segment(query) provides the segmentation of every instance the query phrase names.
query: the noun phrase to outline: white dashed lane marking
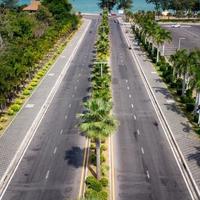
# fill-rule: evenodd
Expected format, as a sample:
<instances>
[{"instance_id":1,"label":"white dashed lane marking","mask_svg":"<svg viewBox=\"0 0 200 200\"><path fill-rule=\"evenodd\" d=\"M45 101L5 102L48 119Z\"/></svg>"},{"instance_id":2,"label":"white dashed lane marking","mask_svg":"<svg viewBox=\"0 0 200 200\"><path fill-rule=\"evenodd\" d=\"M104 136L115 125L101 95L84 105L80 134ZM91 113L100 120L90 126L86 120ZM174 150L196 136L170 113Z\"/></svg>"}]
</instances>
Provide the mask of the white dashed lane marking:
<instances>
[{"instance_id":1,"label":"white dashed lane marking","mask_svg":"<svg viewBox=\"0 0 200 200\"><path fill-rule=\"evenodd\" d=\"M46 174L45 179L48 179L50 171L48 170Z\"/></svg>"},{"instance_id":2,"label":"white dashed lane marking","mask_svg":"<svg viewBox=\"0 0 200 200\"><path fill-rule=\"evenodd\" d=\"M131 107L134 108L134 106L135 105L131 104Z\"/></svg>"},{"instance_id":3,"label":"white dashed lane marking","mask_svg":"<svg viewBox=\"0 0 200 200\"><path fill-rule=\"evenodd\" d=\"M144 150L142 146L141 149L142 154L144 154Z\"/></svg>"},{"instance_id":4,"label":"white dashed lane marking","mask_svg":"<svg viewBox=\"0 0 200 200\"><path fill-rule=\"evenodd\" d=\"M57 150L57 146L56 148L55 146L53 154L56 154Z\"/></svg>"},{"instance_id":5,"label":"white dashed lane marking","mask_svg":"<svg viewBox=\"0 0 200 200\"><path fill-rule=\"evenodd\" d=\"M63 128L60 132L60 135L64 134L63 133Z\"/></svg>"},{"instance_id":6,"label":"white dashed lane marking","mask_svg":"<svg viewBox=\"0 0 200 200\"><path fill-rule=\"evenodd\" d=\"M137 118L135 114L134 117L135 121Z\"/></svg>"}]
</instances>

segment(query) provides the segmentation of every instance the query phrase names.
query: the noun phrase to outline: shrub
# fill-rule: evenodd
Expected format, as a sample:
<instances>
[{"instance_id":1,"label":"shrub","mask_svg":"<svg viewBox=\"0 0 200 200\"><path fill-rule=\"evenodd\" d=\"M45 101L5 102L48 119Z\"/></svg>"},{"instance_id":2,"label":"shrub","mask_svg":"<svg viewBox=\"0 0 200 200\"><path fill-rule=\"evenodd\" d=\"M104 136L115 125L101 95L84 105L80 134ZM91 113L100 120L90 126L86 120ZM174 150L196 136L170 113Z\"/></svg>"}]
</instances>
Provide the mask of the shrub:
<instances>
[{"instance_id":1,"label":"shrub","mask_svg":"<svg viewBox=\"0 0 200 200\"><path fill-rule=\"evenodd\" d=\"M40 77L44 76L44 72L43 71L39 71L37 75Z\"/></svg>"},{"instance_id":2,"label":"shrub","mask_svg":"<svg viewBox=\"0 0 200 200\"><path fill-rule=\"evenodd\" d=\"M95 144L91 144L90 147L90 149L93 149L91 150L95 149Z\"/></svg>"},{"instance_id":3,"label":"shrub","mask_svg":"<svg viewBox=\"0 0 200 200\"><path fill-rule=\"evenodd\" d=\"M1 117L0 120L0 122L5 122L9 119L6 117Z\"/></svg>"},{"instance_id":4,"label":"shrub","mask_svg":"<svg viewBox=\"0 0 200 200\"><path fill-rule=\"evenodd\" d=\"M188 112L192 112L193 111L195 106L194 107L194 103L186 103L186 109Z\"/></svg>"},{"instance_id":5,"label":"shrub","mask_svg":"<svg viewBox=\"0 0 200 200\"><path fill-rule=\"evenodd\" d=\"M37 86L38 82L39 81L32 81L30 84L30 86L34 87Z\"/></svg>"},{"instance_id":6,"label":"shrub","mask_svg":"<svg viewBox=\"0 0 200 200\"><path fill-rule=\"evenodd\" d=\"M95 190L96 192L100 192L102 190L102 186L100 182L95 178L92 176L90 176L86 178L86 184L88 187L89 188Z\"/></svg>"},{"instance_id":7,"label":"shrub","mask_svg":"<svg viewBox=\"0 0 200 200\"><path fill-rule=\"evenodd\" d=\"M108 185L108 179L104 177L102 178L101 178L100 182L103 187L107 187Z\"/></svg>"},{"instance_id":8,"label":"shrub","mask_svg":"<svg viewBox=\"0 0 200 200\"><path fill-rule=\"evenodd\" d=\"M108 198L108 193L105 191L100 191L98 194L98 199L101 200L107 200Z\"/></svg>"},{"instance_id":9,"label":"shrub","mask_svg":"<svg viewBox=\"0 0 200 200\"><path fill-rule=\"evenodd\" d=\"M106 160L105 156L103 155L100 156L101 163L105 162Z\"/></svg>"},{"instance_id":10,"label":"shrub","mask_svg":"<svg viewBox=\"0 0 200 200\"><path fill-rule=\"evenodd\" d=\"M101 151L106 151L107 149L108 148L104 145L101 145Z\"/></svg>"},{"instance_id":11,"label":"shrub","mask_svg":"<svg viewBox=\"0 0 200 200\"><path fill-rule=\"evenodd\" d=\"M98 197L98 193L95 191L91 189L87 189L85 192L85 198L88 200L94 200L95 199L96 200Z\"/></svg>"},{"instance_id":12,"label":"shrub","mask_svg":"<svg viewBox=\"0 0 200 200\"><path fill-rule=\"evenodd\" d=\"M1 124L0 126L0 130L3 130L3 126Z\"/></svg>"},{"instance_id":13,"label":"shrub","mask_svg":"<svg viewBox=\"0 0 200 200\"><path fill-rule=\"evenodd\" d=\"M30 95L30 91L26 89L23 91L23 95Z\"/></svg>"},{"instance_id":14,"label":"shrub","mask_svg":"<svg viewBox=\"0 0 200 200\"><path fill-rule=\"evenodd\" d=\"M9 108L7 112L7 114L11 116L14 115L15 112L10 108Z\"/></svg>"},{"instance_id":15,"label":"shrub","mask_svg":"<svg viewBox=\"0 0 200 200\"><path fill-rule=\"evenodd\" d=\"M20 99L16 99L15 102L15 104L22 105L23 103L24 102Z\"/></svg>"},{"instance_id":16,"label":"shrub","mask_svg":"<svg viewBox=\"0 0 200 200\"><path fill-rule=\"evenodd\" d=\"M27 90L31 90L29 91L33 90L33 88L30 84L27 88Z\"/></svg>"},{"instance_id":17,"label":"shrub","mask_svg":"<svg viewBox=\"0 0 200 200\"><path fill-rule=\"evenodd\" d=\"M14 105L11 105L10 109L11 109L15 112L19 111L21 106L17 104L12 104Z\"/></svg>"},{"instance_id":18,"label":"shrub","mask_svg":"<svg viewBox=\"0 0 200 200\"><path fill-rule=\"evenodd\" d=\"M93 153L91 153L89 159L91 164L97 165L96 164L96 155Z\"/></svg>"},{"instance_id":19,"label":"shrub","mask_svg":"<svg viewBox=\"0 0 200 200\"><path fill-rule=\"evenodd\" d=\"M22 95L18 98L23 99L27 98L23 95Z\"/></svg>"}]
</instances>

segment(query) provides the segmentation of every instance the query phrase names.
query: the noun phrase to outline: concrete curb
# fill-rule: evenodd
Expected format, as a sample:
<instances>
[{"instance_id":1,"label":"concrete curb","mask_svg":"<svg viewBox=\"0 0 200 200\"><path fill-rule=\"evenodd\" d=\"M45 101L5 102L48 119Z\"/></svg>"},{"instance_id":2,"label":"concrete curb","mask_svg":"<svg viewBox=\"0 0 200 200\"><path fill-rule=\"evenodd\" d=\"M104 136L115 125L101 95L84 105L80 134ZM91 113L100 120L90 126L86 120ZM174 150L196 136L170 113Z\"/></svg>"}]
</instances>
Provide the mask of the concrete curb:
<instances>
[{"instance_id":1,"label":"concrete curb","mask_svg":"<svg viewBox=\"0 0 200 200\"><path fill-rule=\"evenodd\" d=\"M35 134L38 127L49 107L61 83L69 68L70 64L83 40L89 27L91 23L91 21L89 21L82 35L76 45L63 69L60 74L53 87L46 100L42 106L36 117L33 122L21 144L16 153L9 166L0 181L0 188L1 186L0 193L1 193L0 200L3 197L6 190L20 163L25 153Z\"/></svg>"},{"instance_id":2,"label":"concrete curb","mask_svg":"<svg viewBox=\"0 0 200 200\"><path fill-rule=\"evenodd\" d=\"M200 192L198 187L192 175L185 159L176 141L168 123L163 113L157 100L151 87L145 74L134 50L131 51L131 52L134 59L137 65L138 70L142 78L152 103L159 118L169 143L175 157L180 170L182 174L188 189L191 195L192 199L196 200L200 199ZM128 45L132 45L131 44L129 40L126 36L122 28L121 26L121 28L124 38L125 38Z\"/></svg>"}]
</instances>

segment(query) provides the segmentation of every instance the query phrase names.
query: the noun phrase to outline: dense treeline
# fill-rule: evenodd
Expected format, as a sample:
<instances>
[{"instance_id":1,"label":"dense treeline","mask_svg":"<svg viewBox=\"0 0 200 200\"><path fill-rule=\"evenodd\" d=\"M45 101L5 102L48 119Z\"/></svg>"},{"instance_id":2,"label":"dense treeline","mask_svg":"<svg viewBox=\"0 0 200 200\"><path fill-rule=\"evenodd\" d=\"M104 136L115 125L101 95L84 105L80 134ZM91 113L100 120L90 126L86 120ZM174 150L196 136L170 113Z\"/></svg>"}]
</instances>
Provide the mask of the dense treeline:
<instances>
[{"instance_id":1,"label":"dense treeline","mask_svg":"<svg viewBox=\"0 0 200 200\"><path fill-rule=\"evenodd\" d=\"M200 67L199 69L200 61L200 50L196 49L192 51L188 51L187 49L177 49L176 53L172 55L168 58L164 57L164 52L159 50L160 45L164 45L165 42L172 40L169 32L163 29L155 22L151 13L138 13L131 16L134 18L135 25L133 30L138 41L143 47L147 52L152 61L156 63L156 66L164 80L168 85L171 90L184 106L185 110L194 122L198 123L200 126ZM160 59L159 60L159 55L162 55Z\"/></svg>"},{"instance_id":2,"label":"dense treeline","mask_svg":"<svg viewBox=\"0 0 200 200\"><path fill-rule=\"evenodd\" d=\"M198 0L146 0L147 3L153 3L155 5L155 9L158 10L162 9L163 10L168 10L170 9L176 11L187 11L185 12L194 11L199 11L200 9L200 1Z\"/></svg>"},{"instance_id":3,"label":"dense treeline","mask_svg":"<svg viewBox=\"0 0 200 200\"><path fill-rule=\"evenodd\" d=\"M4 0L0 8L0 105L2 110L8 103L10 103L15 95L25 86L27 81L31 79L40 66L41 60L53 46L56 41L62 36L64 36L72 32L77 26L79 21L78 17L71 13L72 6L65 0L61 1L57 0L43 0L41 5L36 13L30 13L22 11L21 8L16 6L16 1L10 1Z\"/></svg>"}]
</instances>

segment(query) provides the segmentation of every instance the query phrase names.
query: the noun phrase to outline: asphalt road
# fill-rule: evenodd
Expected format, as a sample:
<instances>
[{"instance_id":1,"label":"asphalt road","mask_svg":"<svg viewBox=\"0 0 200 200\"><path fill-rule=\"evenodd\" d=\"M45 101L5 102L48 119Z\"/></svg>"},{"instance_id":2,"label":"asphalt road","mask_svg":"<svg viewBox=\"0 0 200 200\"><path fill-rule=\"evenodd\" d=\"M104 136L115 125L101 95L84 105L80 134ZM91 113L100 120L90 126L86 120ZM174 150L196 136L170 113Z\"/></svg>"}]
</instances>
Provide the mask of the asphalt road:
<instances>
[{"instance_id":1,"label":"asphalt road","mask_svg":"<svg viewBox=\"0 0 200 200\"><path fill-rule=\"evenodd\" d=\"M113 138L114 154L115 193L116 195L116 200L191 200L190 196L176 162L163 131L154 110L135 64L132 58L128 48L123 38L119 24L115 23L111 20L110 24L112 29L111 33L112 49L112 81L114 100L114 111L120 122L120 126L118 132Z\"/></svg>"},{"instance_id":2,"label":"asphalt road","mask_svg":"<svg viewBox=\"0 0 200 200\"><path fill-rule=\"evenodd\" d=\"M88 77L89 79L90 70L89 66L93 57L93 47L95 40L95 31L97 30L98 20L93 17L92 23L76 55L71 64L68 72L54 98L33 139L20 164L5 193L2 200L56 200L77 199L79 191L81 174L82 173L81 169L83 162L83 157L85 138L81 136L76 125L78 124L77 113L81 113L81 102L87 97L89 84Z\"/></svg>"},{"instance_id":3,"label":"asphalt road","mask_svg":"<svg viewBox=\"0 0 200 200\"><path fill-rule=\"evenodd\" d=\"M172 33L172 39L173 37L172 43L168 44L166 44L166 55L170 55L174 53L179 46L179 38L183 38L185 39L181 39L180 46L181 49L186 48L184 49L189 49L190 51L196 48L200 48L200 25L189 25L181 24L181 26L176 28L172 28L171 25L167 24L161 26L165 28L168 30Z\"/></svg>"}]
</instances>

